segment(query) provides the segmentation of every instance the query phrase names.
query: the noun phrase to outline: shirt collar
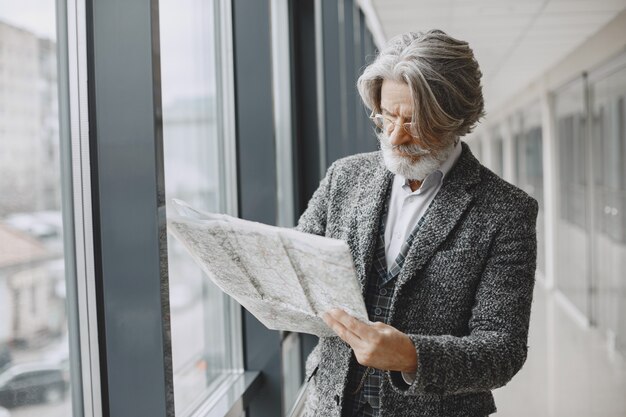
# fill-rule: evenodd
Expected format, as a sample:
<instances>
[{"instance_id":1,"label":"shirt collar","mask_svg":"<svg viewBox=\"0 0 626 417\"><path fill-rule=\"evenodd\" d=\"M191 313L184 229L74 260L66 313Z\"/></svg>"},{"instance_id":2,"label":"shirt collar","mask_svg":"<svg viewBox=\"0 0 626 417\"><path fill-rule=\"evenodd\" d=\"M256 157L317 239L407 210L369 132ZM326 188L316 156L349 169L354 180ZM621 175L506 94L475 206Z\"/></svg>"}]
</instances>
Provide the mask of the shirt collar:
<instances>
[{"instance_id":1,"label":"shirt collar","mask_svg":"<svg viewBox=\"0 0 626 417\"><path fill-rule=\"evenodd\" d=\"M461 141L459 139L458 141L449 157L440 165L440 167L431 173L425 178L420 187L416 192L424 191L432 186L442 183L446 175L447 175L461 155L462 149ZM396 178L401 187L411 193L410 187L408 183L408 179L405 177L400 175L396 175Z\"/></svg>"}]
</instances>

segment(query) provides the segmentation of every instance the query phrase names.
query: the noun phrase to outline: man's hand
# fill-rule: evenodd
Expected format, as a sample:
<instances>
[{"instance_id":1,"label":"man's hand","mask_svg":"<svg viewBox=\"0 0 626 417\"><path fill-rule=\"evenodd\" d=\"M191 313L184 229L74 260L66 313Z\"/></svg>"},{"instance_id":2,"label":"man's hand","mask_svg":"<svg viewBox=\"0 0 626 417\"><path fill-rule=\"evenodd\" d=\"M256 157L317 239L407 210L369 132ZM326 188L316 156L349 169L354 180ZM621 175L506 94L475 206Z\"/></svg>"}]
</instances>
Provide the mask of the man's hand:
<instances>
[{"instance_id":1,"label":"man's hand","mask_svg":"<svg viewBox=\"0 0 626 417\"><path fill-rule=\"evenodd\" d=\"M322 318L325 322L338 336L352 347L358 362L362 365L384 370L400 371L409 373L417 370L417 356L415 347L407 335L389 325L379 322L368 324L364 323L340 309L333 309L323 314Z\"/></svg>"}]
</instances>

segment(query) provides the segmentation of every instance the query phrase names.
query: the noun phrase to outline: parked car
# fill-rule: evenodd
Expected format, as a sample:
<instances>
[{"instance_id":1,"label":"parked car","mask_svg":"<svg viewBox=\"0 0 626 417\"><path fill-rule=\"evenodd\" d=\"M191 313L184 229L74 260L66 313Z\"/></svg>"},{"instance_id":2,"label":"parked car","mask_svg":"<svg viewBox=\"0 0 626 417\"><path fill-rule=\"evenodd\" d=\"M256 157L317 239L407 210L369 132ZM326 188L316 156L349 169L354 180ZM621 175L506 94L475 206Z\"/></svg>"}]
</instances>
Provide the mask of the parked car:
<instances>
[{"instance_id":1,"label":"parked car","mask_svg":"<svg viewBox=\"0 0 626 417\"><path fill-rule=\"evenodd\" d=\"M9 407L46 402L57 402L61 401L66 397L69 387L69 382L63 369L58 364L33 362L29 363L19 364L11 366L0 374L0 406Z\"/></svg>"},{"instance_id":2,"label":"parked car","mask_svg":"<svg viewBox=\"0 0 626 417\"><path fill-rule=\"evenodd\" d=\"M9 412L6 408L0 407L0 417L10 417L10 413Z\"/></svg>"}]
</instances>

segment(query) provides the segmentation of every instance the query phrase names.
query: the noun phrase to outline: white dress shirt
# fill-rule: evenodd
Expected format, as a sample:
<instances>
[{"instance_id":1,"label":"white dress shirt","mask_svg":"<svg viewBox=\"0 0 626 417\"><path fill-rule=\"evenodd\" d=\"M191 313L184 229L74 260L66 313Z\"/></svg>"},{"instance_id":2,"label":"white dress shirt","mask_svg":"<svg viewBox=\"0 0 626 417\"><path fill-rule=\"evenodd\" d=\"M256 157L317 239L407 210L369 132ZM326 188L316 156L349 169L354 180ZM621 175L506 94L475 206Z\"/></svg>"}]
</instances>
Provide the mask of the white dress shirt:
<instances>
[{"instance_id":1,"label":"white dress shirt","mask_svg":"<svg viewBox=\"0 0 626 417\"><path fill-rule=\"evenodd\" d=\"M442 186L443 180L460 156L462 148L460 140L448 159L442 163L440 167L427 176L423 181L419 189L412 191L407 179L400 175L395 175L392 186L391 194L389 203L384 235L387 267L389 270L399 253L402 246L419 220L424 214L432 201Z\"/></svg>"},{"instance_id":2,"label":"white dress shirt","mask_svg":"<svg viewBox=\"0 0 626 417\"><path fill-rule=\"evenodd\" d=\"M407 179L400 175L395 175L392 186L384 234L387 269L390 269L399 253L402 246L441 188L443 180L459 158L462 149L460 139L447 160L443 162L439 168L427 176L423 181L419 189L412 191ZM406 383L410 385L414 382L416 374L402 372L402 376Z\"/></svg>"}]
</instances>

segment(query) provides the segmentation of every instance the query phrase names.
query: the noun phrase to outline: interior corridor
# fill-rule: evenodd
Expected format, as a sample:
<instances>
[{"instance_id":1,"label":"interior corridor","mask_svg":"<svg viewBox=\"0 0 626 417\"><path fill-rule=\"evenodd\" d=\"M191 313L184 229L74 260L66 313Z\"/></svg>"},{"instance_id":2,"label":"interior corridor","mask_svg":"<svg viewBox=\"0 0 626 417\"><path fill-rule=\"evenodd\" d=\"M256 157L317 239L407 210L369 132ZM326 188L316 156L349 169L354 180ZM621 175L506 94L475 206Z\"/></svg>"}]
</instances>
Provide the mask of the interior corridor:
<instances>
[{"instance_id":1,"label":"interior corridor","mask_svg":"<svg viewBox=\"0 0 626 417\"><path fill-rule=\"evenodd\" d=\"M537 280L533 303L529 336L529 353L525 365L510 383L494 392L499 417L626 417L626 362L622 356L609 348L604 335L597 328L587 327L579 323L569 311L557 292L547 290L542 280Z\"/></svg>"}]
</instances>

